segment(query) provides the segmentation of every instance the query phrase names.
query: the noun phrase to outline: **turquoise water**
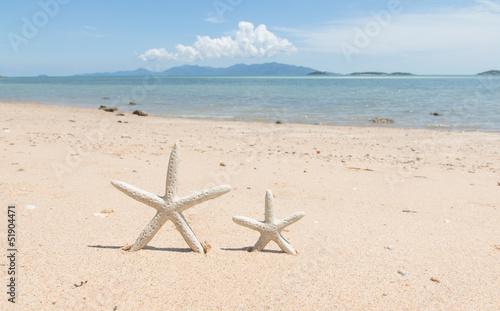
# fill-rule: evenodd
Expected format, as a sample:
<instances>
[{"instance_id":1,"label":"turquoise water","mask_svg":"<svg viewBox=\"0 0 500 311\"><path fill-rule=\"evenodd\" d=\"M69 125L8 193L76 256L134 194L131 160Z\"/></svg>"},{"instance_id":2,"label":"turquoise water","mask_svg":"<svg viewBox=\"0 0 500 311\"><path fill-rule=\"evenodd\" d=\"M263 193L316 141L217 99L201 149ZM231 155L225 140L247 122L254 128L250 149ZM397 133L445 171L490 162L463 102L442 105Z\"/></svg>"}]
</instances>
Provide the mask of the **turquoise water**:
<instances>
[{"instance_id":1,"label":"turquoise water","mask_svg":"<svg viewBox=\"0 0 500 311\"><path fill-rule=\"evenodd\" d=\"M383 125L391 127L500 132L500 77L472 76L421 76L399 77L352 77L348 76L332 77L150 77L20 77L0 79L0 101L13 102L33 102L46 104L87 107L116 106L122 111L143 110L153 114L172 117L243 121L272 122L279 120L289 123L372 126L370 119L375 117L395 119L395 124ZM138 106L128 106L130 101L137 102ZM430 114L438 112L442 116L434 116Z\"/></svg>"}]
</instances>

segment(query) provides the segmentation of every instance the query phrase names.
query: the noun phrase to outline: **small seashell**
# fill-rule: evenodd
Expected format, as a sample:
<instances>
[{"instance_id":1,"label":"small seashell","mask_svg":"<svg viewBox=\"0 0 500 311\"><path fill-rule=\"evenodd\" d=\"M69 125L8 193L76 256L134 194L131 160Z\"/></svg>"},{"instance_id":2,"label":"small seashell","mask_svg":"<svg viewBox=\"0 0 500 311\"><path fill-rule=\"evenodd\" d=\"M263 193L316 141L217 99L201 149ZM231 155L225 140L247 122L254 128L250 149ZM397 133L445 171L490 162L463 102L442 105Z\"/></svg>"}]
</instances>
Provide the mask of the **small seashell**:
<instances>
[{"instance_id":1,"label":"small seashell","mask_svg":"<svg viewBox=\"0 0 500 311\"><path fill-rule=\"evenodd\" d=\"M401 270L399 270L396 272L405 277L409 275L410 274Z\"/></svg>"},{"instance_id":2,"label":"small seashell","mask_svg":"<svg viewBox=\"0 0 500 311\"><path fill-rule=\"evenodd\" d=\"M26 204L25 209L32 210L36 209L36 206L32 205L27 205Z\"/></svg>"}]
</instances>

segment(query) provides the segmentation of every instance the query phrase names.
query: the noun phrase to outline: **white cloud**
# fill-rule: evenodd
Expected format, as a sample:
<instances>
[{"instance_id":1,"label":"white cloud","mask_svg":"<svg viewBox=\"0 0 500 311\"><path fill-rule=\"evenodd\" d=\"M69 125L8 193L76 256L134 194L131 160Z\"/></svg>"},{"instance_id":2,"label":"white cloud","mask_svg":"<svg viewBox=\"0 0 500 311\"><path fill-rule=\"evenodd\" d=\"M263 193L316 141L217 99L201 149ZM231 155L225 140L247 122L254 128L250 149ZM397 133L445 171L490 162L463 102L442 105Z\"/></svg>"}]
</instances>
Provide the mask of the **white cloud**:
<instances>
[{"instance_id":1,"label":"white cloud","mask_svg":"<svg viewBox=\"0 0 500 311\"><path fill-rule=\"evenodd\" d=\"M294 45L286 39L279 38L274 34L267 30L266 26L262 24L255 28L252 23L243 21L238 24L238 29L233 36L225 36L218 38L211 38L207 36L197 36L197 39L193 46L185 46L179 43L175 48L175 52L169 52L164 48L154 48L147 51L138 57L144 61L159 60L192 61L209 58L232 58L239 57L243 58L268 57L293 53L297 51Z\"/></svg>"}]
</instances>

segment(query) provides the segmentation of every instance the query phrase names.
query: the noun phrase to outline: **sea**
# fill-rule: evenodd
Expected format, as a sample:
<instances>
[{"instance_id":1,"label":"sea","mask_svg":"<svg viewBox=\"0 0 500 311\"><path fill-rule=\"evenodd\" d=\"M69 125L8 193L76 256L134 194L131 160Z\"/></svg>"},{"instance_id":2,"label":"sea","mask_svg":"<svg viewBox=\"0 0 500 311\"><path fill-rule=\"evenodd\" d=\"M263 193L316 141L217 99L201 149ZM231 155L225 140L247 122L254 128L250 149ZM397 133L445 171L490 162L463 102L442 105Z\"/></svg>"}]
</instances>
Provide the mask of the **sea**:
<instances>
[{"instance_id":1,"label":"sea","mask_svg":"<svg viewBox=\"0 0 500 311\"><path fill-rule=\"evenodd\" d=\"M271 77L147 76L109 77L74 76L70 77L13 77L0 79L0 102L29 103L97 108L102 105L118 107L120 111L130 112L139 109L154 115L168 117L274 123L278 121L285 123L345 126L380 126L400 128L500 132L500 76L315 76ZM381 124L371 122L375 118L393 119L394 123Z\"/></svg>"}]
</instances>

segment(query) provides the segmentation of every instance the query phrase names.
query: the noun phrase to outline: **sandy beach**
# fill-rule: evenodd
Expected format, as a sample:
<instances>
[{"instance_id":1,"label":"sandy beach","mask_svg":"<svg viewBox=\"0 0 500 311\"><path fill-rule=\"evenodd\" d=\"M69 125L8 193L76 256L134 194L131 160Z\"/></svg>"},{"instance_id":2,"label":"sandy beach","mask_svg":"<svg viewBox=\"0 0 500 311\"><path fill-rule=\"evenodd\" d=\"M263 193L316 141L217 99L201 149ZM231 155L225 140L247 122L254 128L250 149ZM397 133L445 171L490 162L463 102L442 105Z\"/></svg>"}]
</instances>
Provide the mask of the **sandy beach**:
<instances>
[{"instance_id":1,"label":"sandy beach","mask_svg":"<svg viewBox=\"0 0 500 311\"><path fill-rule=\"evenodd\" d=\"M0 103L1 193L2 283L4 287L0 305L3 310L14 310L4 289L7 283L7 210L9 204L16 204L17 247L17 310L498 310L500 300L500 133L411 130L386 127L339 127L287 124L270 124L142 117L126 113L122 116L96 109L24 104ZM181 196L216 185L229 184L233 189L229 193L186 210L184 215L197 237L211 247L205 256L192 252L172 223L167 222L145 249L133 253L120 250L123 246L131 244L155 214L155 210L126 196L111 185L110 180L119 180L163 196L169 155L177 139L181 149L179 192ZM245 251L257 241L259 233L233 223L232 216L244 216L264 221L264 195L269 188L273 192L277 218L283 218L295 212L304 211L306 216L281 233L299 253L295 256L286 254L272 241L263 252L252 253Z\"/></svg>"}]
</instances>

